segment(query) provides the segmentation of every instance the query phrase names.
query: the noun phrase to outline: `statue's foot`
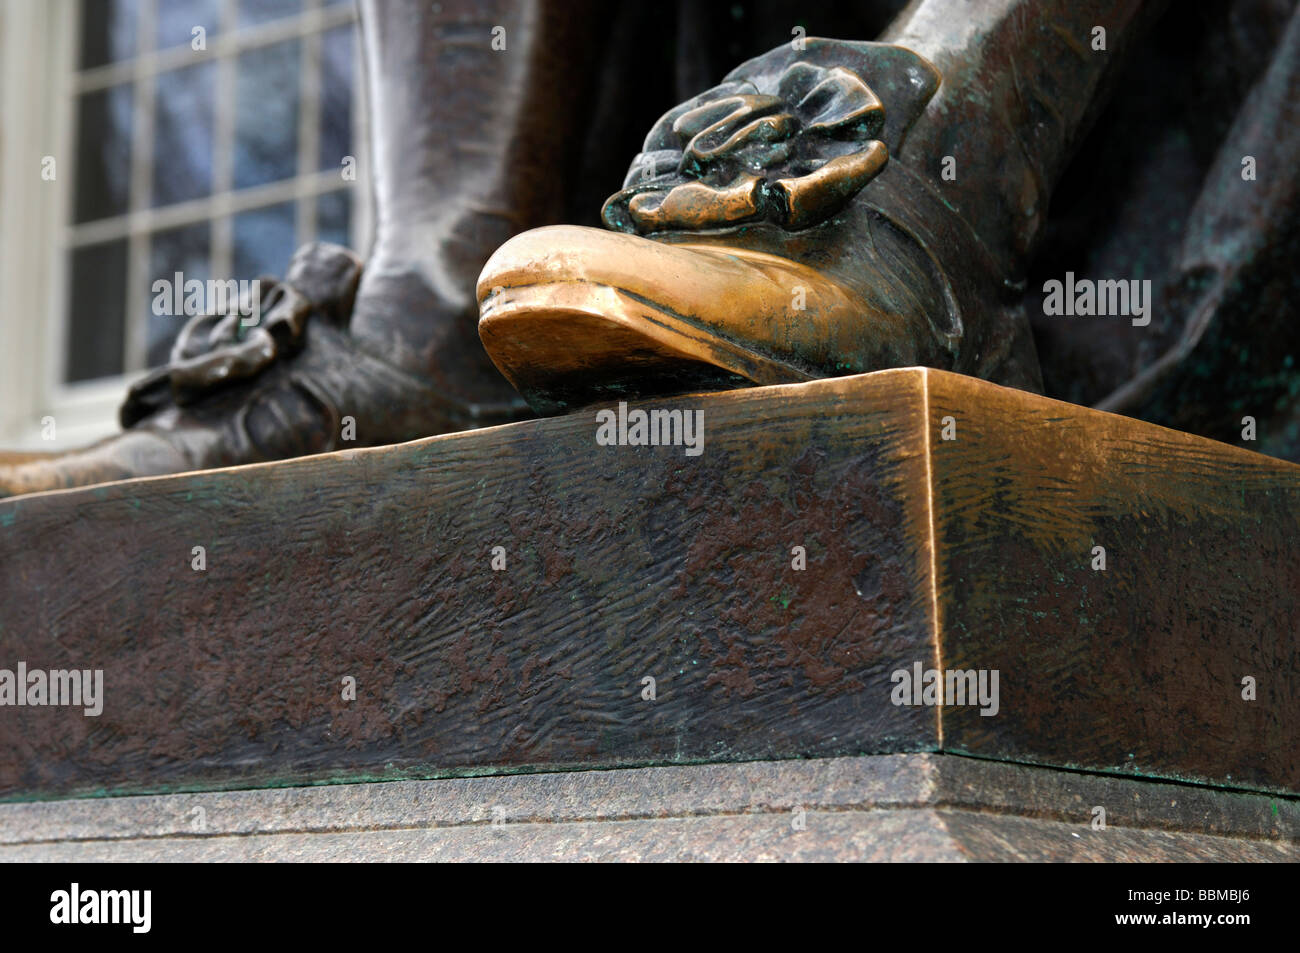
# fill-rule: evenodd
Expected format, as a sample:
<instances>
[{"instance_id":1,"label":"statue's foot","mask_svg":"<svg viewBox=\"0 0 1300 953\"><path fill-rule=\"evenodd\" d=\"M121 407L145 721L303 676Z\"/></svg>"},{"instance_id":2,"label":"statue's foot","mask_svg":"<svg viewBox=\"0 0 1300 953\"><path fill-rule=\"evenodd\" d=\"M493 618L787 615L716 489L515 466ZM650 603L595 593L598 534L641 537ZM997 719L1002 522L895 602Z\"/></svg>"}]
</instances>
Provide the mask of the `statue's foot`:
<instances>
[{"instance_id":1,"label":"statue's foot","mask_svg":"<svg viewBox=\"0 0 1300 953\"><path fill-rule=\"evenodd\" d=\"M803 52L784 47L739 67L718 87L672 110L656 125L621 191L607 202L602 216L611 231L571 227L541 228L513 238L492 255L479 280L480 336L494 362L539 412L553 413L616 396L798 381L910 365L938 366L1033 390L1041 386L1031 337L1015 293L967 224L945 204L934 182L893 158L940 81L929 62L898 46L809 39Z\"/></svg>"},{"instance_id":2,"label":"statue's foot","mask_svg":"<svg viewBox=\"0 0 1300 953\"><path fill-rule=\"evenodd\" d=\"M376 268L374 281L363 280L361 261L338 245L315 244L299 249L283 282L262 281L262 313L257 321L238 315L194 317L182 329L169 363L132 387L121 409L122 432L89 447L64 453L0 458L0 496L279 459L334 450L379 445L504 422L527 415L521 401L510 398L504 382L464 372L479 360L478 355L453 353L450 346L432 355L401 347L401 333L388 342L375 332L387 310L423 327L439 321L466 323L463 315L440 317L432 295L417 275L397 268ZM365 339L351 333L350 323L364 314L371 332Z\"/></svg>"},{"instance_id":3,"label":"statue's foot","mask_svg":"<svg viewBox=\"0 0 1300 953\"><path fill-rule=\"evenodd\" d=\"M898 272L864 269L865 281L847 282L797 259L759 250L771 246L752 234L712 242L659 240L583 227L557 226L530 231L507 242L488 263L479 286L481 302L480 334L486 349L503 373L540 413L558 413L607 398L797 382L876 369L944 362L943 337L930 331L928 314L942 313L943 299L933 295L928 274L899 269L916 280L914 292L898 281Z\"/></svg>"}]
</instances>

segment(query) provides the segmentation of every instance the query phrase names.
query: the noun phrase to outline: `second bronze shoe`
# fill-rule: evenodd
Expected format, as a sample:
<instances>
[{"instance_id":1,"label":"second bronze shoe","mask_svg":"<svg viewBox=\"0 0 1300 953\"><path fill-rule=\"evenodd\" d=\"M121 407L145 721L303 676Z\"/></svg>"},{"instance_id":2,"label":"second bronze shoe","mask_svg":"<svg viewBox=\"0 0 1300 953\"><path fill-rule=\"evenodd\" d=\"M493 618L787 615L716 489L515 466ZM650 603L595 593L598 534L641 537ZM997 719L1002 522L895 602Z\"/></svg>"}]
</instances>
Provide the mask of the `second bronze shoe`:
<instances>
[{"instance_id":1,"label":"second bronze shoe","mask_svg":"<svg viewBox=\"0 0 1300 953\"><path fill-rule=\"evenodd\" d=\"M278 460L301 455L390 443L503 422L522 417L518 406L471 402L446 392L438 381L404 368L367 350L349 331L362 274L362 262L345 248L317 242L296 252L284 281L263 280L265 312L247 327L239 312L192 316L177 338L170 361L132 386L120 411L122 431L93 445L56 454L0 456L0 497L128 479Z\"/></svg>"}]
</instances>

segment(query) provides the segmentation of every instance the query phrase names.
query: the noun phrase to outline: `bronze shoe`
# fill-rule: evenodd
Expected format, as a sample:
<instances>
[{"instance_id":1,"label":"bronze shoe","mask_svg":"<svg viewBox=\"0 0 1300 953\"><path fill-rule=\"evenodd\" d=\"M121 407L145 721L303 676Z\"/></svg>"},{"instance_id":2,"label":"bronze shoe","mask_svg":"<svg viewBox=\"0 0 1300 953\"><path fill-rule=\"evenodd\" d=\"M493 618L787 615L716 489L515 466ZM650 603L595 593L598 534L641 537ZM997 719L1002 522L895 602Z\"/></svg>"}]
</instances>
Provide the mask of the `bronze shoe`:
<instances>
[{"instance_id":1,"label":"bronze shoe","mask_svg":"<svg viewBox=\"0 0 1300 953\"><path fill-rule=\"evenodd\" d=\"M50 455L12 455L0 459L0 496L280 459L307 454L390 443L518 419L525 411L521 404L476 404L448 395L428 379L369 353L347 331L363 263L345 248L318 242L296 252L284 281L261 279L262 313L255 324L239 313L193 316L177 338L169 363L133 386L119 412L124 432L82 449Z\"/></svg>"},{"instance_id":2,"label":"bronze shoe","mask_svg":"<svg viewBox=\"0 0 1300 953\"><path fill-rule=\"evenodd\" d=\"M655 126L620 191L603 208L606 230L560 226L528 231L503 244L487 263L478 282L481 339L496 365L539 413L556 413L611 397L791 382L899 366L927 364L1029 389L1041 389L1036 355L1016 287L1008 283L970 226L946 205L937 184L906 161L905 137L937 89L941 78L928 60L900 46L809 38L801 51L785 46L741 65L717 87L667 113Z\"/></svg>"}]
</instances>

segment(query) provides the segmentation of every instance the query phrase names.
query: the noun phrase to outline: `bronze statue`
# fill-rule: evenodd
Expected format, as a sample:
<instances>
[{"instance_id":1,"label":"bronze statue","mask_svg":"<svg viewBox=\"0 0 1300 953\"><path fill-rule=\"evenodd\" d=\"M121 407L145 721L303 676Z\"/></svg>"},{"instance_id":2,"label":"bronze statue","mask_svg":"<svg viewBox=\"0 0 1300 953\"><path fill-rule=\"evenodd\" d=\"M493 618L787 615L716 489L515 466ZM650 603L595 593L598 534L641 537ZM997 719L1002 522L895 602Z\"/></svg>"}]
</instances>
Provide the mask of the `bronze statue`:
<instances>
[{"instance_id":1,"label":"bronze statue","mask_svg":"<svg viewBox=\"0 0 1300 953\"><path fill-rule=\"evenodd\" d=\"M1115 325L1044 324L1033 301L1054 190L1127 69L1161 69L1133 56L1166 5L1155 0L1032 0L865 2L855 16L898 14L875 43L797 35L662 116L601 214L605 229L554 223L581 220L580 201L598 182L629 113L590 93L655 83L600 70L600 58L627 60L629 47L659 26L661 5L611 14L594 5L527 0L480 3L360 0L372 123L377 232L366 263L334 245L303 248L269 295L262 324L250 331L235 320L196 317L179 336L170 362L133 387L122 408L123 433L83 451L0 463L0 495L341 449L341 420L352 417L358 445L373 445L518 419L532 409L553 414L607 397L803 380L913 364L932 365L1224 437L1242 409L1278 415L1272 452L1300 452L1289 301L1267 310L1295 265L1300 18L1284 0L1225 0L1177 17L1204 32L1210 19L1245 32L1226 41L1257 53L1255 66L1224 53L1228 107L1205 118L1212 157L1180 242L1162 274L1159 326L1144 338L1120 337ZM1221 374L1232 346L1251 341L1253 382ZM1238 189L1244 151L1269 174ZM679 51L679 76L693 76L689 43ZM490 41L504 23L505 49Z\"/></svg>"}]
</instances>

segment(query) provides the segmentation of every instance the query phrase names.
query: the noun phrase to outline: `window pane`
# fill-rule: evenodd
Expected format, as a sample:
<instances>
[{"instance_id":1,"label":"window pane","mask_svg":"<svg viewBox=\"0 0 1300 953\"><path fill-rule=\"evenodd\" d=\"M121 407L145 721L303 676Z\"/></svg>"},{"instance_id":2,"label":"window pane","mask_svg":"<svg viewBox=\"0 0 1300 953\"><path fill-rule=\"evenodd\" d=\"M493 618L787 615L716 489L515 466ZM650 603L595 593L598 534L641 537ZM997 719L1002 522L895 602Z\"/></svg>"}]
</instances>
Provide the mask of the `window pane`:
<instances>
[{"instance_id":1,"label":"window pane","mask_svg":"<svg viewBox=\"0 0 1300 953\"><path fill-rule=\"evenodd\" d=\"M301 12L303 5L302 0L239 0L239 26L244 27L266 22Z\"/></svg>"},{"instance_id":2,"label":"window pane","mask_svg":"<svg viewBox=\"0 0 1300 953\"><path fill-rule=\"evenodd\" d=\"M355 155L352 150L352 100L354 77L354 30L350 25L325 32L322 37L322 59L319 169L339 171L344 156Z\"/></svg>"},{"instance_id":3,"label":"window pane","mask_svg":"<svg viewBox=\"0 0 1300 953\"><path fill-rule=\"evenodd\" d=\"M211 192L214 127L214 97L216 66L210 62L160 74L155 81L155 130L152 204L156 207L205 196Z\"/></svg>"},{"instance_id":4,"label":"window pane","mask_svg":"<svg viewBox=\"0 0 1300 953\"><path fill-rule=\"evenodd\" d=\"M195 38L193 33L194 27L201 27L205 31L203 35L206 44L217 34L219 27L219 0L165 0L157 5L157 15L156 48L163 49L192 43Z\"/></svg>"},{"instance_id":5,"label":"window pane","mask_svg":"<svg viewBox=\"0 0 1300 953\"><path fill-rule=\"evenodd\" d=\"M237 64L236 130L234 156L234 183L236 188L245 188L295 176L297 172L299 93L300 41L293 40L241 53Z\"/></svg>"},{"instance_id":6,"label":"window pane","mask_svg":"<svg viewBox=\"0 0 1300 953\"><path fill-rule=\"evenodd\" d=\"M71 252L71 287L66 358L66 378L70 383L123 373L124 339L125 281L127 265L127 241L120 240L79 248Z\"/></svg>"},{"instance_id":7,"label":"window pane","mask_svg":"<svg viewBox=\"0 0 1300 953\"><path fill-rule=\"evenodd\" d=\"M343 190L322 194L317 200L317 236L320 241L330 242L351 248L350 225L350 192Z\"/></svg>"},{"instance_id":8,"label":"window pane","mask_svg":"<svg viewBox=\"0 0 1300 953\"><path fill-rule=\"evenodd\" d=\"M147 364L152 367L166 363L173 342L189 315L175 307L175 293L172 288L179 288L182 305L185 299L185 283L193 279L205 282L212 277L210 266L210 224L204 222L159 232L152 235L149 283L146 300L147 340ZM160 308L154 308L156 295L152 285L159 279L169 282L165 298Z\"/></svg>"},{"instance_id":9,"label":"window pane","mask_svg":"<svg viewBox=\"0 0 1300 953\"><path fill-rule=\"evenodd\" d=\"M130 85L120 85L80 95L77 106L77 161L74 209L74 221L78 223L120 214L127 211L129 201L132 113L133 95Z\"/></svg>"},{"instance_id":10,"label":"window pane","mask_svg":"<svg viewBox=\"0 0 1300 953\"><path fill-rule=\"evenodd\" d=\"M136 53L138 30L138 0L83 0L81 14L81 42L80 65L81 69L88 69L131 58Z\"/></svg>"},{"instance_id":11,"label":"window pane","mask_svg":"<svg viewBox=\"0 0 1300 953\"><path fill-rule=\"evenodd\" d=\"M294 203L287 202L238 214L233 219L233 267L236 279L249 280L264 275L283 277L295 247Z\"/></svg>"}]
</instances>

